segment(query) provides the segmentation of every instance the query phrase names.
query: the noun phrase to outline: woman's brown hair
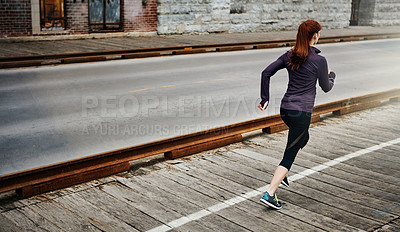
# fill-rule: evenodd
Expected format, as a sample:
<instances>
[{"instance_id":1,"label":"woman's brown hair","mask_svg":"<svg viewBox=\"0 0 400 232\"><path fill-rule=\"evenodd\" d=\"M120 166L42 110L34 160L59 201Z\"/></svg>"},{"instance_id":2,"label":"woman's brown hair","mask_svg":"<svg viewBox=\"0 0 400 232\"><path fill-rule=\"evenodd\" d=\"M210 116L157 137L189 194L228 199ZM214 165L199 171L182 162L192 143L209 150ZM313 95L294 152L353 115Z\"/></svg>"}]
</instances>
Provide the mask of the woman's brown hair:
<instances>
[{"instance_id":1,"label":"woman's brown hair","mask_svg":"<svg viewBox=\"0 0 400 232\"><path fill-rule=\"evenodd\" d=\"M321 30L321 26L317 21L311 20L307 20L299 25L295 46L292 50L292 51L289 64L292 65L292 69L298 69L301 65L307 58L309 54L310 50L310 42L315 33L317 33Z\"/></svg>"}]
</instances>

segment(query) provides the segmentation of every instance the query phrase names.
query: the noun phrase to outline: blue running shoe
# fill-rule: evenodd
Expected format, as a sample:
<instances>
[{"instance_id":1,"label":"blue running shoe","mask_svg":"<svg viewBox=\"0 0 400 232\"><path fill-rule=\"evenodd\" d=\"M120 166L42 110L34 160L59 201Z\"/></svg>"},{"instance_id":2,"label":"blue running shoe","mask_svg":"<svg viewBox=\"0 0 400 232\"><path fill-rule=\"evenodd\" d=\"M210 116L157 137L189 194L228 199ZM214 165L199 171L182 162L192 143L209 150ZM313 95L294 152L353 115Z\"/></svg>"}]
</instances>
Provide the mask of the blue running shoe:
<instances>
[{"instance_id":1,"label":"blue running shoe","mask_svg":"<svg viewBox=\"0 0 400 232\"><path fill-rule=\"evenodd\" d=\"M277 195L275 194L272 196L271 197L267 191L262 198L259 200L263 203L275 209L281 209L282 207L282 203L278 201Z\"/></svg>"},{"instance_id":2,"label":"blue running shoe","mask_svg":"<svg viewBox=\"0 0 400 232\"><path fill-rule=\"evenodd\" d=\"M281 184L282 184L287 187L289 187L288 175L286 175L282 181Z\"/></svg>"}]
</instances>

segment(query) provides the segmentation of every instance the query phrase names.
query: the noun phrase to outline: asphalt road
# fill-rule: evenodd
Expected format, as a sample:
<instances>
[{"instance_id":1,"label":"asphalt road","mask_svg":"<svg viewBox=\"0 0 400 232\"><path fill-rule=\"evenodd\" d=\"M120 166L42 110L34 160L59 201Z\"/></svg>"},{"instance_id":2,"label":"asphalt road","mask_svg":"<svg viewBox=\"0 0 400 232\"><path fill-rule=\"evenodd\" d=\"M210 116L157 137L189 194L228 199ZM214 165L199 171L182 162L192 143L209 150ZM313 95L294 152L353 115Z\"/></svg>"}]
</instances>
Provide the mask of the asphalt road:
<instances>
[{"instance_id":1,"label":"asphalt road","mask_svg":"<svg viewBox=\"0 0 400 232\"><path fill-rule=\"evenodd\" d=\"M256 107L259 101L260 72L271 62L289 48L178 56L42 67L0 71L0 175L139 144L156 140L278 113L280 100L285 91L287 83L287 75L285 70L279 71L271 80L271 101L268 111L260 112ZM400 39L388 40L356 42L335 44L317 45L327 59L330 67L337 75L336 85L330 93L326 94L318 88L316 104L400 87Z\"/></svg>"}]
</instances>

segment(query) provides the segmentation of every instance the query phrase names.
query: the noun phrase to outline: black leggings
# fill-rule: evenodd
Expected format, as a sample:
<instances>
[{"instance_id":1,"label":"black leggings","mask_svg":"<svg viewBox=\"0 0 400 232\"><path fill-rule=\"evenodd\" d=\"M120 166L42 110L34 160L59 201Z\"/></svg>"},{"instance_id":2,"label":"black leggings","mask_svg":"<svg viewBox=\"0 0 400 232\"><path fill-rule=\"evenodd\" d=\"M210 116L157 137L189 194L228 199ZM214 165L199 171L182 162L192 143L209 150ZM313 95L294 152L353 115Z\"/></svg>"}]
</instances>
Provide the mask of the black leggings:
<instances>
[{"instance_id":1,"label":"black leggings","mask_svg":"<svg viewBox=\"0 0 400 232\"><path fill-rule=\"evenodd\" d=\"M282 119L289 128L289 131L287 143L284 154L283 158L279 165L284 167L290 170L291 167L299 150L303 148L307 143L309 139L309 135L308 131L311 120L311 113L300 111L292 110L288 110L281 108L280 113Z\"/></svg>"}]
</instances>

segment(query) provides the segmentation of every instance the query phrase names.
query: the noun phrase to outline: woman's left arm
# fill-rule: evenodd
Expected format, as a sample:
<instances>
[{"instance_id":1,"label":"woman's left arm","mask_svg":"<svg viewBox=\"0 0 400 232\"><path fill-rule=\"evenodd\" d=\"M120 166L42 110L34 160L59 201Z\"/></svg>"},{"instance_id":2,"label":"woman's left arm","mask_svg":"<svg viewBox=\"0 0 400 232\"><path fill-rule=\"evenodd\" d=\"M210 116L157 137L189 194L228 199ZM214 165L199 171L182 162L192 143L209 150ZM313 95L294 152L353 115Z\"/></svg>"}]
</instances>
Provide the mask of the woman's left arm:
<instances>
[{"instance_id":1,"label":"woman's left arm","mask_svg":"<svg viewBox=\"0 0 400 232\"><path fill-rule=\"evenodd\" d=\"M319 84L321 88L324 92L328 92L333 88L334 84L335 77L336 77L335 73L328 69L328 65L326 59L323 57L322 56L318 65L318 78Z\"/></svg>"}]
</instances>

